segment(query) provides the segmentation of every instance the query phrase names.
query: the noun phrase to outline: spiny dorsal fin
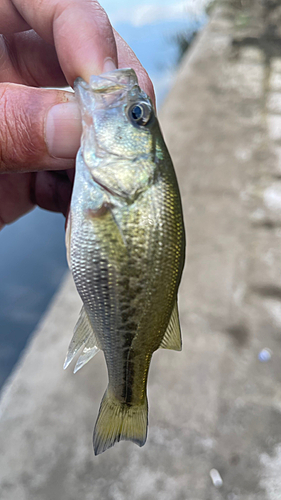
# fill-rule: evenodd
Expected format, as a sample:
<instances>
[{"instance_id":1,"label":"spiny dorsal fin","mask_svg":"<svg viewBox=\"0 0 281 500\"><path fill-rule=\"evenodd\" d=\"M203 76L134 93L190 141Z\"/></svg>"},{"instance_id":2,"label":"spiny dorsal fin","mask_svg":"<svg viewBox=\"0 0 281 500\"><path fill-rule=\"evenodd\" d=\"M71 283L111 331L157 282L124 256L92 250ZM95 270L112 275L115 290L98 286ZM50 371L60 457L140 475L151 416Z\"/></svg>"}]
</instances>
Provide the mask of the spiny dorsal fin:
<instances>
[{"instance_id":1,"label":"spiny dorsal fin","mask_svg":"<svg viewBox=\"0 0 281 500\"><path fill-rule=\"evenodd\" d=\"M182 347L181 333L180 328L178 310L177 301L176 301L170 318L169 323L164 336L160 345L161 348L170 349L174 350L181 351Z\"/></svg>"},{"instance_id":2,"label":"spiny dorsal fin","mask_svg":"<svg viewBox=\"0 0 281 500\"><path fill-rule=\"evenodd\" d=\"M83 305L78 320L74 329L74 333L71 341L69 347L67 355L64 364L64 369L66 369L82 346L86 343L90 336L92 339L93 337L92 346L94 342L98 349L97 340L89 319L86 310Z\"/></svg>"}]
</instances>

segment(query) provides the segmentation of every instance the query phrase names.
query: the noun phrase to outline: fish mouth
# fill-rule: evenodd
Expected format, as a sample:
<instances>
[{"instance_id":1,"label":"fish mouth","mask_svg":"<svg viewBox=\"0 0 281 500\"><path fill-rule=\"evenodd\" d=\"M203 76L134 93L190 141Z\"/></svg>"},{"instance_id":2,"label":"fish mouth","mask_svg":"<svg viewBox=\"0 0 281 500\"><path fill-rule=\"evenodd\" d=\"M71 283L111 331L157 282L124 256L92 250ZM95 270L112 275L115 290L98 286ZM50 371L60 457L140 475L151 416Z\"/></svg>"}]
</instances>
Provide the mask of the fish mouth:
<instances>
[{"instance_id":1,"label":"fish mouth","mask_svg":"<svg viewBox=\"0 0 281 500\"><path fill-rule=\"evenodd\" d=\"M80 77L75 80L74 85L75 92L81 88L85 91L92 92L96 94L108 94L118 92L123 90L127 92L133 89L133 87L138 86L138 80L137 76L135 72L132 68L127 68L123 69L118 69L105 73L101 75L94 75L90 77L89 84Z\"/></svg>"},{"instance_id":2,"label":"fish mouth","mask_svg":"<svg viewBox=\"0 0 281 500\"><path fill-rule=\"evenodd\" d=\"M95 103L95 108L104 107L105 106L110 108L118 106L123 102L129 103L139 99L148 100L152 104L150 99L144 91L142 91L138 84L138 79L135 71L131 68L127 68L123 69L118 69L99 75L94 75L90 77L89 83L85 81L80 77L75 80L74 86L75 93L83 108L91 110L91 101Z\"/></svg>"},{"instance_id":3,"label":"fish mouth","mask_svg":"<svg viewBox=\"0 0 281 500\"><path fill-rule=\"evenodd\" d=\"M117 69L103 74L98 76L93 75L90 79L89 85L92 91L96 93L109 93L122 90L125 87L128 93L134 86L138 85L138 80L137 76L135 72L132 68L127 68L125 69Z\"/></svg>"}]
</instances>

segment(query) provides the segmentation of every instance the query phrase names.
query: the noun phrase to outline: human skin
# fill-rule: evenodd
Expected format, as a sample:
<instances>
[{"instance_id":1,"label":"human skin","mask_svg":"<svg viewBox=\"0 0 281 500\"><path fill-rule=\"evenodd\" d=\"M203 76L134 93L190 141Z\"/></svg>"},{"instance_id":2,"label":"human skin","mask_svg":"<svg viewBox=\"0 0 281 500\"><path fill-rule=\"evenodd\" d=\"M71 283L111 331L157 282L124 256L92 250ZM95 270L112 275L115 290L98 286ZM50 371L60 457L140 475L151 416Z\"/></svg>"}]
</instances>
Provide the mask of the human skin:
<instances>
[{"instance_id":1,"label":"human skin","mask_svg":"<svg viewBox=\"0 0 281 500\"><path fill-rule=\"evenodd\" d=\"M111 26L106 14L97 1L93 0L1 0L0 7L0 229L29 211L36 205L48 210L61 212L66 214L70 200L74 173L74 160L79 144L81 129L80 113L72 93L62 90L48 89L40 87L60 87L71 86L78 75L87 81L92 74L98 74L119 67L131 67L135 69L141 86L154 102L154 93L152 84L146 72L131 49L121 37Z\"/></svg>"}]
</instances>

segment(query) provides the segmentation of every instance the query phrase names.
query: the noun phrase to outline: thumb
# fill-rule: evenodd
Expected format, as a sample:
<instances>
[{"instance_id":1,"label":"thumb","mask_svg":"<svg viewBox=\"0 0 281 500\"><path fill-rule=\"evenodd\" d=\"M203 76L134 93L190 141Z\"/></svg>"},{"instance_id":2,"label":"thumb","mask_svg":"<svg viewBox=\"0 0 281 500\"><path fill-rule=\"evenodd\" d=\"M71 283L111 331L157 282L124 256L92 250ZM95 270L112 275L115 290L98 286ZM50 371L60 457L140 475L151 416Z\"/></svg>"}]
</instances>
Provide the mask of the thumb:
<instances>
[{"instance_id":1,"label":"thumb","mask_svg":"<svg viewBox=\"0 0 281 500\"><path fill-rule=\"evenodd\" d=\"M64 169L74 165L72 161L78 149L81 135L81 119L79 109L74 97L73 93L59 90L34 88L10 83L0 83L0 173L7 172L20 172Z\"/></svg>"}]
</instances>

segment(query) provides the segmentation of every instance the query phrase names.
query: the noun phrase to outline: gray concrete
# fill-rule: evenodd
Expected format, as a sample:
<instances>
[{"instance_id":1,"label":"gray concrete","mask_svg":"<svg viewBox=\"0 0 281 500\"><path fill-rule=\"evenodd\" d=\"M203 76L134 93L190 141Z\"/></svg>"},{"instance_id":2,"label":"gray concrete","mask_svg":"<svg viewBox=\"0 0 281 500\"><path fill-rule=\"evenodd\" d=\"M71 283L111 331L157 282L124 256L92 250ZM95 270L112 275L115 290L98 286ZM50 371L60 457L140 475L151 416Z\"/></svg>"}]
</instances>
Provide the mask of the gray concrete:
<instances>
[{"instance_id":1,"label":"gray concrete","mask_svg":"<svg viewBox=\"0 0 281 500\"><path fill-rule=\"evenodd\" d=\"M148 385L150 416L148 442L142 449L125 442L95 458L92 451L92 432L100 401L106 386L106 370L101 353L76 375L62 369L65 353L81 306L70 277L68 276L2 394L0 406L0 500L148 500L277 500L281 498L281 141L281 53L271 51L260 41L268 22L260 3L247 2L247 10L239 11L228 1L224 6L217 8L212 20L184 60L174 86L161 111L160 117L165 136L175 162L182 193L189 243L188 258L180 293L180 308L184 347L181 353L162 350L154 354ZM217 469L223 482L220 488L214 486L209 475L211 469ZM263 348L270 348L271 359L263 364L258 357ZM276 39L271 48L276 49Z\"/></svg>"}]
</instances>

